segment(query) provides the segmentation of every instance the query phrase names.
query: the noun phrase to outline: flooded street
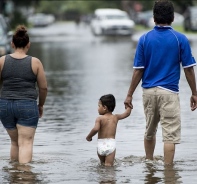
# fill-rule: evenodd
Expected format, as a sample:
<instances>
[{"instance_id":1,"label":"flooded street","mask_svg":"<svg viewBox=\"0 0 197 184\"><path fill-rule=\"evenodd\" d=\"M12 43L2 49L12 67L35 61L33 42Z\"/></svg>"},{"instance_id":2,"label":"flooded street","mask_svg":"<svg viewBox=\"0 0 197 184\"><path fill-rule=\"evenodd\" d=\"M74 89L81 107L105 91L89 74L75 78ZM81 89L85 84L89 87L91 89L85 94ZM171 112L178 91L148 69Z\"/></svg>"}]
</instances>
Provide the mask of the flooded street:
<instances>
[{"instance_id":1,"label":"flooded street","mask_svg":"<svg viewBox=\"0 0 197 184\"><path fill-rule=\"evenodd\" d=\"M119 122L116 136L117 144L116 159L115 166L111 168L106 168L99 165L99 161L96 153L97 137L96 135L91 142L87 142L85 138L94 125L95 119L98 115L97 108L98 99L105 94L112 93L116 98L116 107L114 113L120 113L124 111L124 102L130 83L133 67L133 59L135 51L135 44L131 42L131 37L94 37L91 33L89 27L84 25L77 26L71 23L68 24L58 23L45 28L34 28L30 30L31 35L31 48L28 54L39 58L42 62L46 72L48 84L48 94L44 111L44 116L40 120L35 136L33 162L25 166L9 162L9 156L10 142L5 130L0 124L0 166L1 170L0 175L0 184L101 184L118 184L122 183L139 184L178 184L182 183L187 184L197 184L197 111L191 112L189 101L191 92L185 79L183 70L181 75L180 90L182 125L182 143L176 147L175 164L173 167L164 167L162 163L163 159L163 146L160 126L157 135L157 142L155 150L155 163L144 163L144 155L143 138L145 126L145 121L142 103L142 91L140 85L136 90L133 101L134 108L130 117ZM197 59L197 42L192 43L193 56ZM196 66L195 70L197 74Z\"/></svg>"}]
</instances>

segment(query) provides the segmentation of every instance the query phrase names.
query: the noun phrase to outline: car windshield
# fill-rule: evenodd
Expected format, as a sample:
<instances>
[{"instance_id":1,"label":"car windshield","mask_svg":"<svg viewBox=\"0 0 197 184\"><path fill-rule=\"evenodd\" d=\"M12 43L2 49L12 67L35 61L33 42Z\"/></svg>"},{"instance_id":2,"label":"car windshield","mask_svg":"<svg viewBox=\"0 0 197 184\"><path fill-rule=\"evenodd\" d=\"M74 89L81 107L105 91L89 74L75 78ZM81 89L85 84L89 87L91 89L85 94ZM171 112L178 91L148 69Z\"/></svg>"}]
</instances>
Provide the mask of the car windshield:
<instances>
[{"instance_id":1,"label":"car windshield","mask_svg":"<svg viewBox=\"0 0 197 184\"><path fill-rule=\"evenodd\" d=\"M129 19L128 16L124 15L107 15L106 14L105 19L113 20L114 18L116 20Z\"/></svg>"}]
</instances>

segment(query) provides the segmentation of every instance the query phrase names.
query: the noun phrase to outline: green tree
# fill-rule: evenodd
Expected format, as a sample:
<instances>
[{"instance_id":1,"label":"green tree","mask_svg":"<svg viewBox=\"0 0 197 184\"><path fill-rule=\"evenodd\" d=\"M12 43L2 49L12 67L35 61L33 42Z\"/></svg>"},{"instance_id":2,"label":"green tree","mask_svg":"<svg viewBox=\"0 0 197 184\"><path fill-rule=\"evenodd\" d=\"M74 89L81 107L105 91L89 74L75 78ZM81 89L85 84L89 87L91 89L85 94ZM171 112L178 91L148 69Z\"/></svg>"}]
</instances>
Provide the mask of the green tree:
<instances>
[{"instance_id":1,"label":"green tree","mask_svg":"<svg viewBox=\"0 0 197 184\"><path fill-rule=\"evenodd\" d=\"M14 8L12 13L8 15L5 16L8 16L10 19L10 25L11 29L13 29L19 24L23 24L27 26L28 26L27 19L27 17L22 13L20 8L23 7L29 7L33 5L34 4L38 4L39 0L30 0L26 1L22 0L12 0L13 4L14 4ZM4 0L5 2L7 1L5 0Z\"/></svg>"},{"instance_id":2,"label":"green tree","mask_svg":"<svg viewBox=\"0 0 197 184\"><path fill-rule=\"evenodd\" d=\"M173 3L175 7L175 10L181 12L179 13L183 13L186 9L188 6L192 6L196 3L193 3L196 1L192 0L171 0ZM144 10L151 9L152 9L152 8L154 4L155 0L146 1L143 0L138 2L141 2L144 8Z\"/></svg>"},{"instance_id":3,"label":"green tree","mask_svg":"<svg viewBox=\"0 0 197 184\"><path fill-rule=\"evenodd\" d=\"M36 12L50 13L54 14L57 18L67 18L70 16L74 18L79 16L82 14L87 14L92 13L95 9L100 8L121 8L121 0L97 0L86 0L88 1L82 0L67 0L55 1L52 0L48 1L40 1L38 5L37 3Z\"/></svg>"},{"instance_id":4,"label":"green tree","mask_svg":"<svg viewBox=\"0 0 197 184\"><path fill-rule=\"evenodd\" d=\"M173 2L176 8L177 7L180 9L179 12L182 13L185 11L188 6L190 6L194 5L194 1L192 0L180 0L182 1L178 0L173 0Z\"/></svg>"},{"instance_id":5,"label":"green tree","mask_svg":"<svg viewBox=\"0 0 197 184\"><path fill-rule=\"evenodd\" d=\"M81 13L89 13L93 11L97 8L120 8L121 6L121 0L99 0L86 0L88 1L80 0L68 0L56 1L50 0L52 1L40 1L38 8L37 6L37 10L38 12L55 13L59 12L64 13L70 10L76 10Z\"/></svg>"},{"instance_id":6,"label":"green tree","mask_svg":"<svg viewBox=\"0 0 197 184\"><path fill-rule=\"evenodd\" d=\"M40 1L38 0L27 0L29 1L21 0L12 0L15 5L17 6L22 5L23 6L27 5L31 5L31 2L36 2L37 3Z\"/></svg>"}]
</instances>

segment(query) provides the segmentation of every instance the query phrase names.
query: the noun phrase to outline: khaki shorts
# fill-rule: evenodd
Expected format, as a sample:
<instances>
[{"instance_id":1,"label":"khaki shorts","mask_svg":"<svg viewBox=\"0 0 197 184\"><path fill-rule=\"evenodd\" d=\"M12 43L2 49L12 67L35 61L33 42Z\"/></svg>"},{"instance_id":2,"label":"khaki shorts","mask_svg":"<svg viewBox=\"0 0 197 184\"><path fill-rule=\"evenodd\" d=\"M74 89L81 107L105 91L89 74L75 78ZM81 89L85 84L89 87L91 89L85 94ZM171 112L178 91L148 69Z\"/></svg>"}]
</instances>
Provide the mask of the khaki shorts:
<instances>
[{"instance_id":1,"label":"khaki shorts","mask_svg":"<svg viewBox=\"0 0 197 184\"><path fill-rule=\"evenodd\" d=\"M150 140L152 140L155 135L156 135L158 124L160 122L162 129L163 142L168 143L173 143L177 144L180 143L181 128L180 111L180 103L178 94L157 87L153 87L155 88L143 89L143 99L144 111L146 119L146 124L145 139Z\"/></svg>"}]
</instances>

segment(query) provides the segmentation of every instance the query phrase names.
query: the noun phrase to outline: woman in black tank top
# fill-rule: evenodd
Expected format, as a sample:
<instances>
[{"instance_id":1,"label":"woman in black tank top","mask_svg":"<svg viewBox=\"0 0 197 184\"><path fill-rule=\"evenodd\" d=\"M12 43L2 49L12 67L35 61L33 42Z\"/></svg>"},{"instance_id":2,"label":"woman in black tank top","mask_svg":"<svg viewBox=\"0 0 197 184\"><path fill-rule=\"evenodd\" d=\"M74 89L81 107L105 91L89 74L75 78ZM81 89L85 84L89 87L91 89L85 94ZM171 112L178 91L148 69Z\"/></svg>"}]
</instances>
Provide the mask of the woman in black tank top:
<instances>
[{"instance_id":1,"label":"woman in black tank top","mask_svg":"<svg viewBox=\"0 0 197 184\"><path fill-rule=\"evenodd\" d=\"M11 149L10 156L11 161L17 161L22 164L30 162L32 160L33 146L34 137L38 122L39 118L43 116L43 108L47 94L47 83L44 71L43 66L39 59L31 56L27 55L30 45L29 38L25 26L19 25L16 30L13 36L12 41L12 46L14 50L12 54L0 57L0 69L2 85L0 96L0 119L8 134L11 140ZM38 90L35 89L37 85Z\"/></svg>"}]
</instances>

